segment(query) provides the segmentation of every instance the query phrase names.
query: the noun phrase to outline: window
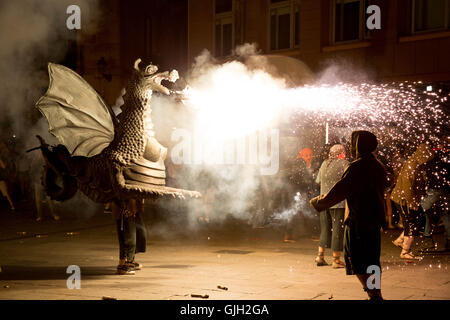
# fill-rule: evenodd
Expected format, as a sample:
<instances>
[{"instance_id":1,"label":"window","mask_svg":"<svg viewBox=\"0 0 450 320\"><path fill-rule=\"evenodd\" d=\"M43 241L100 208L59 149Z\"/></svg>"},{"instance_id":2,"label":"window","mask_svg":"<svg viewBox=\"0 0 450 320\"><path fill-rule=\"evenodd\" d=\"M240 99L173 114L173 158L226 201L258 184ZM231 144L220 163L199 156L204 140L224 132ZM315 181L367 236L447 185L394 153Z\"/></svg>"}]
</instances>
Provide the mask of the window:
<instances>
[{"instance_id":1,"label":"window","mask_svg":"<svg viewBox=\"0 0 450 320\"><path fill-rule=\"evenodd\" d=\"M270 0L270 50L274 50L291 49L299 46L299 4L298 0Z\"/></svg>"},{"instance_id":2,"label":"window","mask_svg":"<svg viewBox=\"0 0 450 320\"><path fill-rule=\"evenodd\" d=\"M450 4L450 0L413 0L412 3L413 8L412 13L412 32L415 33L419 32L436 30L449 29Z\"/></svg>"},{"instance_id":3,"label":"window","mask_svg":"<svg viewBox=\"0 0 450 320\"><path fill-rule=\"evenodd\" d=\"M215 56L226 56L231 54L233 47L234 38L233 33L233 10L232 0L215 0L215 30L214 34L215 42Z\"/></svg>"},{"instance_id":4,"label":"window","mask_svg":"<svg viewBox=\"0 0 450 320\"><path fill-rule=\"evenodd\" d=\"M366 26L367 14L366 16L367 7L371 4L371 0L335 0L333 4L333 20L332 27L333 25L332 42L343 42L361 40L370 37L370 33Z\"/></svg>"}]
</instances>

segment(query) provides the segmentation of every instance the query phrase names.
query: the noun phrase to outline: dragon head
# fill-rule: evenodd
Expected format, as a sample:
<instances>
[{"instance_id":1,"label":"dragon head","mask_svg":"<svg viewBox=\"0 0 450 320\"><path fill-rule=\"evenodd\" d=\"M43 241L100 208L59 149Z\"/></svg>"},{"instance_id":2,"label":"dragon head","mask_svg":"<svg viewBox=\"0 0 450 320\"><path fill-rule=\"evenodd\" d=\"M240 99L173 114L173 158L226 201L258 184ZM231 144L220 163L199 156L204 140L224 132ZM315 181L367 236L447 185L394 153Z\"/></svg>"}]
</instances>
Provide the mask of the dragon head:
<instances>
[{"instance_id":1,"label":"dragon head","mask_svg":"<svg viewBox=\"0 0 450 320\"><path fill-rule=\"evenodd\" d=\"M171 93L171 90L161 84L161 80L166 80L172 82L174 82L179 79L178 72L175 70L157 73L158 67L152 64L150 64L144 68L139 68L139 64L143 61L141 59L137 59L134 64L134 78L133 85L137 86L139 90L144 91L150 96L154 92L159 92L168 95Z\"/></svg>"}]
</instances>

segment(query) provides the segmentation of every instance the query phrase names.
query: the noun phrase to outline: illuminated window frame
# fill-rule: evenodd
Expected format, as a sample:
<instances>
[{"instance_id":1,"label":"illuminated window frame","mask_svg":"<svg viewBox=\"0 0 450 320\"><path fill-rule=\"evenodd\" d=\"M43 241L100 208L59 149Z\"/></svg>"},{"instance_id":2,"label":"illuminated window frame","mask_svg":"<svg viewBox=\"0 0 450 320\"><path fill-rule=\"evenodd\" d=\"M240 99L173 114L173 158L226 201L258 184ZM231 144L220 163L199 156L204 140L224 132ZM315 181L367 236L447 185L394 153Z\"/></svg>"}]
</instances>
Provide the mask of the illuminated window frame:
<instances>
[{"instance_id":1,"label":"illuminated window frame","mask_svg":"<svg viewBox=\"0 0 450 320\"><path fill-rule=\"evenodd\" d=\"M445 9L443 14L445 15L444 20L444 25L445 26L436 28L423 30L416 31L415 28L415 15L416 1L418 0L411 0L411 33L414 34L419 34L431 32L441 31L448 30L450 27L450 0L446 0L445 3Z\"/></svg>"},{"instance_id":2,"label":"illuminated window frame","mask_svg":"<svg viewBox=\"0 0 450 320\"><path fill-rule=\"evenodd\" d=\"M367 16L365 11L367 7L371 4L371 0L332 0L331 3L331 9L330 7L331 15L331 32L330 37L331 35L330 42L332 44L342 44L356 42L369 39L371 38L370 30L367 30L366 25ZM358 37L357 39L336 41L336 4L341 3L349 3L352 2L359 2L359 24ZM341 28L343 28L343 24L341 24ZM342 17L341 19L342 23L343 21ZM340 13L343 14L343 11Z\"/></svg>"},{"instance_id":3,"label":"illuminated window frame","mask_svg":"<svg viewBox=\"0 0 450 320\"><path fill-rule=\"evenodd\" d=\"M268 14L268 51L293 50L291 49L299 48L300 44L300 33L299 28L296 28L295 18L295 14L298 13L298 24L300 24L300 0L289 0L281 1L276 3L272 3L271 0L268 0L269 11ZM289 12L290 18L290 43L289 48L285 48L279 49L279 29L278 18L279 14L277 13L277 19L275 35L276 36L275 43L275 49L272 49L272 34L271 23L272 11L277 11L282 10L286 8ZM296 44L297 38L298 40Z\"/></svg>"},{"instance_id":4,"label":"illuminated window frame","mask_svg":"<svg viewBox=\"0 0 450 320\"><path fill-rule=\"evenodd\" d=\"M216 13L216 1L214 1L214 25L213 29L214 39L213 48L214 52L214 56L219 57L225 57L231 55L232 51L235 46L235 33L234 14L233 15L235 3L232 0L232 11ZM223 26L231 23L231 32L232 36L231 41L231 48L230 52L225 53L223 49L224 45L223 30L224 30ZM217 44L218 42L216 38L216 27L220 25L220 32L221 36L220 43L220 48L217 48Z\"/></svg>"}]
</instances>

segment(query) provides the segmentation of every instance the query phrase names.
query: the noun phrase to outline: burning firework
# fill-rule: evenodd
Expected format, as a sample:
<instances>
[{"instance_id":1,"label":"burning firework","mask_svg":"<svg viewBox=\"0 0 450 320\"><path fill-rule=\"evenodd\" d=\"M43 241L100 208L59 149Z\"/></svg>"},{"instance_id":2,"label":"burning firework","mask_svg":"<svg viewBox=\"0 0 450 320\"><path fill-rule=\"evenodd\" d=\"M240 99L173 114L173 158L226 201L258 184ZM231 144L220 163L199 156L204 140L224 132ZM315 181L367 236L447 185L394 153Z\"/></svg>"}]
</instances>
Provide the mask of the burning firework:
<instances>
[{"instance_id":1,"label":"burning firework","mask_svg":"<svg viewBox=\"0 0 450 320\"><path fill-rule=\"evenodd\" d=\"M232 141L239 141L243 138L253 141L250 137L256 133L276 129L288 129L298 135L305 131L305 122L311 128L325 129L325 122L329 131L341 128L370 130L376 134L380 143L379 156L391 159L399 147L399 152L405 158L410 155L403 151L414 152L418 144L426 140L437 141L448 134L448 93L438 88L432 88L421 82L407 82L378 84L374 83L350 83L333 79L332 83L321 79L301 85L293 85L289 78L272 72L264 56L239 57L235 60L220 64L215 64L210 56L206 55L196 59L202 62L196 64L188 81L190 86L181 93L185 99L184 103L193 114L192 128L196 131L193 140L201 136L200 144L217 146ZM291 215L298 210L300 200L294 200L292 210L277 214L275 218L288 220ZM257 178L251 192L240 193L237 200L246 202L246 195L251 196L258 187ZM235 164L262 164L255 162L237 160ZM239 143L235 143L228 155L232 154L232 150L239 150ZM241 173L232 179L244 181ZM247 64L250 59L261 63ZM216 176L220 170L216 167L213 172Z\"/></svg>"},{"instance_id":2,"label":"burning firework","mask_svg":"<svg viewBox=\"0 0 450 320\"><path fill-rule=\"evenodd\" d=\"M290 87L284 79L276 77L266 72L263 63L260 69L250 68L240 61L231 61L220 65L209 63L201 66L194 72L195 76L190 82L190 86L184 93L187 98L186 104L196 110L195 128L205 137L214 142L241 137L268 128L280 127L280 119L293 119L297 123L309 121L319 127L329 120L337 126L370 129L380 135L381 145L390 140L406 143L413 150L419 141L429 140L446 134L448 127L448 114L444 111L448 104L448 94L439 89L434 91L420 82L405 82L385 84L374 84L368 83L354 84L350 83L324 84L320 81L299 87ZM413 135L415 141L409 141Z\"/></svg>"}]
</instances>

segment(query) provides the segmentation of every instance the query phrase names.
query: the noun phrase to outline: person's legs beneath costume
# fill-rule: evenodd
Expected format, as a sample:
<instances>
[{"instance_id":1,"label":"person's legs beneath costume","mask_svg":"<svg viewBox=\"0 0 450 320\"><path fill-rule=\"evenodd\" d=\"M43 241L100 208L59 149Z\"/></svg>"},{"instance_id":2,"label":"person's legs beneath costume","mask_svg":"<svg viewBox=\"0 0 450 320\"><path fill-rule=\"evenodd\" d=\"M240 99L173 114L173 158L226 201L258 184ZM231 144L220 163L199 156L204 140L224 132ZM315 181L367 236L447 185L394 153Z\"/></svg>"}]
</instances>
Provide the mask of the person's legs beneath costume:
<instances>
[{"instance_id":1,"label":"person's legs beneath costume","mask_svg":"<svg viewBox=\"0 0 450 320\"><path fill-rule=\"evenodd\" d=\"M138 212L135 201L131 200L128 205L129 205L128 210L132 210L135 214L128 217L124 216L117 205L113 203L112 207L113 215L116 219L117 229L119 244L119 263L117 267L117 274L135 274L136 266L133 265L133 261L135 256L137 240L136 233L136 216ZM142 241L140 241L140 246L142 246Z\"/></svg>"},{"instance_id":2,"label":"person's legs beneath costume","mask_svg":"<svg viewBox=\"0 0 450 320\"><path fill-rule=\"evenodd\" d=\"M143 217L144 209L144 204L143 200L137 200L137 212L135 218L136 241L135 254L142 253L146 252L147 232L145 224ZM132 262L137 270L141 269L144 266L135 261L135 257L133 256Z\"/></svg>"},{"instance_id":3,"label":"person's legs beneath costume","mask_svg":"<svg viewBox=\"0 0 450 320\"><path fill-rule=\"evenodd\" d=\"M119 243L119 264L117 270L119 274L134 274L134 268L130 266L128 262L132 261L134 257L136 248L136 232L135 217L125 217L117 220L117 227Z\"/></svg>"}]
</instances>

